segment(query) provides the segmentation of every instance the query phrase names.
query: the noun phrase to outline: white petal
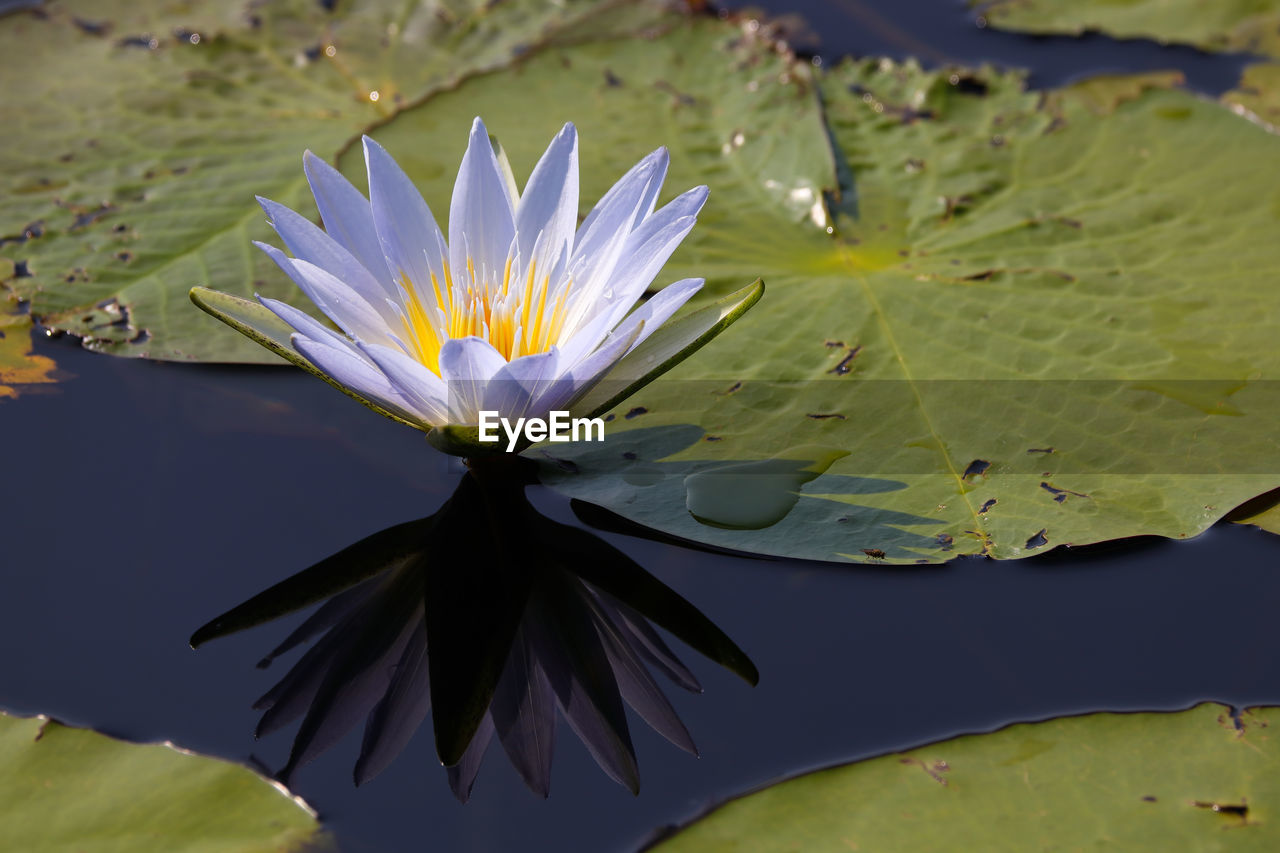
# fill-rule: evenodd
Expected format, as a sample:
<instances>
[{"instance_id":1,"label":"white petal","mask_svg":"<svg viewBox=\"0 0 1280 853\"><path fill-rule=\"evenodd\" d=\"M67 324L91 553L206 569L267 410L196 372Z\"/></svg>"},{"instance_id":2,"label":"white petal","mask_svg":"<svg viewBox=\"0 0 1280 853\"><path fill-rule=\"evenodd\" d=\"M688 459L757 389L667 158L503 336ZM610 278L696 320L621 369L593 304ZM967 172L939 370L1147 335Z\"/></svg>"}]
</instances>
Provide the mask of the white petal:
<instances>
[{"instance_id":1,"label":"white petal","mask_svg":"<svg viewBox=\"0 0 1280 853\"><path fill-rule=\"evenodd\" d=\"M644 323L630 328L626 334L611 333L601 345L569 370L567 376L568 382L560 384L556 389L558 396L552 400L550 393L541 402L550 409L568 409L583 395L598 383L605 373L613 367L645 332Z\"/></svg>"},{"instance_id":2,"label":"white petal","mask_svg":"<svg viewBox=\"0 0 1280 853\"><path fill-rule=\"evenodd\" d=\"M619 261L614 275L602 291L592 294L592 304L583 322L578 327L584 328L602 315L608 317L603 328L613 328L623 317L657 275L670 256L692 228L696 220L692 215L668 223L638 246L629 247Z\"/></svg>"},{"instance_id":3,"label":"white petal","mask_svg":"<svg viewBox=\"0 0 1280 853\"><path fill-rule=\"evenodd\" d=\"M392 384L388 378L352 346L338 346L308 338L301 334L294 334L291 339L294 348L317 368L345 388L393 413L413 422L430 425L431 421L415 408Z\"/></svg>"},{"instance_id":4,"label":"white petal","mask_svg":"<svg viewBox=\"0 0 1280 853\"><path fill-rule=\"evenodd\" d=\"M491 275L501 275L515 235L514 213L484 124L478 117L474 122L453 192L449 217L449 239L450 261L456 281L466 274L469 251L478 274L482 267L488 269Z\"/></svg>"},{"instance_id":5,"label":"white petal","mask_svg":"<svg viewBox=\"0 0 1280 853\"><path fill-rule=\"evenodd\" d=\"M582 288L594 295L602 292L626 246L632 230L632 224L641 213L646 203L646 194L656 163L643 161L641 165L634 169L610 192L593 213L597 215L589 228L585 225L579 231L569 269L575 288ZM578 306L578 317L586 316L585 304Z\"/></svg>"},{"instance_id":6,"label":"white petal","mask_svg":"<svg viewBox=\"0 0 1280 853\"><path fill-rule=\"evenodd\" d=\"M450 423L473 424L477 421L487 382L508 362L488 341L478 337L470 336L447 340L440 349L439 362L442 377L447 385L447 394Z\"/></svg>"},{"instance_id":7,"label":"white petal","mask_svg":"<svg viewBox=\"0 0 1280 853\"><path fill-rule=\"evenodd\" d=\"M388 276L368 201L344 176L322 159L308 151L304 155L304 169L327 233L348 251L380 281Z\"/></svg>"},{"instance_id":8,"label":"white petal","mask_svg":"<svg viewBox=\"0 0 1280 853\"><path fill-rule=\"evenodd\" d=\"M668 285L625 318L618 326L614 334L626 337L637 324L643 323L643 331L626 351L629 352L660 327L704 285L704 278L691 278L678 281Z\"/></svg>"},{"instance_id":9,"label":"white petal","mask_svg":"<svg viewBox=\"0 0 1280 853\"><path fill-rule=\"evenodd\" d=\"M653 280L667 260L695 224L697 213L705 203L708 193L706 186L700 186L686 192L649 217L629 235L611 275L607 279L598 273L589 280L582 282L583 288L565 326L571 335L602 313L607 313L613 318L605 328L612 328L625 314Z\"/></svg>"},{"instance_id":10,"label":"white petal","mask_svg":"<svg viewBox=\"0 0 1280 853\"><path fill-rule=\"evenodd\" d=\"M483 410L498 412L500 417L505 417L513 420L522 417L546 417L547 411L538 405L540 400L553 385L557 377L560 355L556 347L552 347L549 351L521 357L503 365L488 382L483 399Z\"/></svg>"},{"instance_id":11,"label":"white petal","mask_svg":"<svg viewBox=\"0 0 1280 853\"><path fill-rule=\"evenodd\" d=\"M597 347L616 324L609 311L602 311L584 322L570 334L561 336L562 361L566 365L574 365Z\"/></svg>"},{"instance_id":12,"label":"white petal","mask_svg":"<svg viewBox=\"0 0 1280 853\"><path fill-rule=\"evenodd\" d=\"M370 344L359 344L362 353L373 361L391 382L393 386L417 408L434 426L448 423L446 386L443 380L419 362L396 349Z\"/></svg>"},{"instance_id":13,"label":"white petal","mask_svg":"<svg viewBox=\"0 0 1280 853\"><path fill-rule=\"evenodd\" d=\"M390 324L398 321L398 314L384 303L389 296L394 297L396 292L378 279L343 246L300 214L269 199L258 197L258 201L268 216L272 225L295 257L316 265L345 283L358 293Z\"/></svg>"},{"instance_id":14,"label":"white petal","mask_svg":"<svg viewBox=\"0 0 1280 853\"><path fill-rule=\"evenodd\" d=\"M258 296L258 301L297 332L311 339L337 346L352 346L352 342L339 333L328 328L303 311L279 300Z\"/></svg>"},{"instance_id":15,"label":"white petal","mask_svg":"<svg viewBox=\"0 0 1280 853\"><path fill-rule=\"evenodd\" d=\"M378 343L388 344L393 342L389 329L379 313L355 290L323 269L304 260L289 258L276 248L260 242L254 243L270 256L290 276L309 299L331 320L352 337Z\"/></svg>"},{"instance_id":16,"label":"white petal","mask_svg":"<svg viewBox=\"0 0 1280 853\"><path fill-rule=\"evenodd\" d=\"M624 194L630 193L634 184L639 183L643 202L627 228L629 232L651 213L665 178L669 162L669 156L666 147L661 147L643 158L617 182L600 200L584 219L578 231L578 245L595 227L597 218L602 216ZM624 208L631 209L631 205L623 203Z\"/></svg>"},{"instance_id":17,"label":"white petal","mask_svg":"<svg viewBox=\"0 0 1280 853\"><path fill-rule=\"evenodd\" d=\"M644 219L631 234L632 244L638 246L652 239L653 235L667 227L672 222L689 217L696 217L708 198L709 192L707 186L697 186L687 191Z\"/></svg>"},{"instance_id":18,"label":"white petal","mask_svg":"<svg viewBox=\"0 0 1280 853\"><path fill-rule=\"evenodd\" d=\"M387 267L398 284L402 275L407 277L417 292L418 298L427 303L436 299L430 283L433 273L442 287L444 280L443 259L439 251L442 235L428 206L417 189L387 152L367 135L363 140L370 190L370 201L373 219Z\"/></svg>"},{"instance_id":19,"label":"white petal","mask_svg":"<svg viewBox=\"0 0 1280 853\"><path fill-rule=\"evenodd\" d=\"M531 175L517 206L515 220L517 242L521 254L533 259L539 272L550 273L555 260L563 254L567 256L572 247L577 216L579 189L576 128L568 122L552 141ZM537 254L531 252L535 238L539 239L540 248Z\"/></svg>"}]
</instances>

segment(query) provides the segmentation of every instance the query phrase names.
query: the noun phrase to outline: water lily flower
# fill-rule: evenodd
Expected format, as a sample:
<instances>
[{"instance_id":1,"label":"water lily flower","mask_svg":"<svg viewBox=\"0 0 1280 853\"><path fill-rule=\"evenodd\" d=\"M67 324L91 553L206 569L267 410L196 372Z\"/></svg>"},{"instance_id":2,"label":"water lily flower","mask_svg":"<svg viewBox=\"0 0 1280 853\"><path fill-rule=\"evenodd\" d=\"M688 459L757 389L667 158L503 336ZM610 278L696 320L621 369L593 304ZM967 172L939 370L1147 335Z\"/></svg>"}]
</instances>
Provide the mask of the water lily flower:
<instances>
[{"instance_id":1,"label":"water lily flower","mask_svg":"<svg viewBox=\"0 0 1280 853\"><path fill-rule=\"evenodd\" d=\"M271 245L257 243L336 327L337 331L283 301L258 297L275 319L218 301L216 292L195 288L191 298L205 309L386 415L434 434L446 427L475 427L482 410L513 420L569 409L647 339L704 285L700 277L677 281L631 310L694 224L709 190L697 186L655 210L669 162L666 149L653 151L626 173L579 223L578 145L575 126L568 124L555 136L520 193L505 158L492 144L482 120L476 118L451 196L447 240L423 197L388 153L368 136L362 141L370 191L368 199L335 169L308 151L303 166L325 227L269 199L258 199L291 256ZM487 450L464 438L460 453Z\"/></svg>"}]
</instances>

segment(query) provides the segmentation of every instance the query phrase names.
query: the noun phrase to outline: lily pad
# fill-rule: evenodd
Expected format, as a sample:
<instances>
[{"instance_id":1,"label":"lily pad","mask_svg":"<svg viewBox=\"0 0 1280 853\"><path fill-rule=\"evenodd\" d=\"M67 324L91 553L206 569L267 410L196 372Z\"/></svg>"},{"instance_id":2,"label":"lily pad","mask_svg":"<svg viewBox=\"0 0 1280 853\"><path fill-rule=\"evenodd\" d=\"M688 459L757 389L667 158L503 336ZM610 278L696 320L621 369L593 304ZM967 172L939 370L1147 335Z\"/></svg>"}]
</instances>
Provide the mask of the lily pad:
<instances>
[{"instance_id":1,"label":"lily pad","mask_svg":"<svg viewBox=\"0 0 1280 853\"><path fill-rule=\"evenodd\" d=\"M6 145L0 153L0 256L20 263L24 274L10 283L46 326L80 335L88 347L113 354L179 360L274 362L274 356L192 310L185 294L198 284L249 297L255 292L296 300L296 291L250 243L272 235L253 197L256 193L298 208L306 188L300 159L305 148L331 159L368 129L389 120L407 106L474 75L500 68L551 43L644 30L663 13L659 4L574 0L554 4L476 0L412 6L388 0L327 4L306 0L197 4L123 0L57 0L0 18L0 63L23 82L6 90Z\"/></svg>"},{"instance_id":2,"label":"lily pad","mask_svg":"<svg viewBox=\"0 0 1280 853\"><path fill-rule=\"evenodd\" d=\"M726 803L651 848L663 851L832 851L863 850L925 851L943 849L1006 851L1034 849L1271 850L1280 845L1280 759L1270 727L1280 719L1276 708L1258 708L1237 715L1224 705L1204 704L1180 713L1101 713L1012 726L990 734L973 735L803 775Z\"/></svg>"},{"instance_id":3,"label":"lily pad","mask_svg":"<svg viewBox=\"0 0 1280 853\"><path fill-rule=\"evenodd\" d=\"M243 766L186 752L167 744L130 744L84 729L69 727L45 717L24 718L0 714L0 832L7 849L32 853L75 850L115 853L162 850L172 853L275 853L314 848L321 841L314 813L302 801Z\"/></svg>"},{"instance_id":4,"label":"lily pad","mask_svg":"<svg viewBox=\"0 0 1280 853\"><path fill-rule=\"evenodd\" d=\"M965 553L1015 559L1062 544L1081 544L1134 535L1193 536L1245 500L1280 484L1280 452L1272 438L1280 357L1267 337L1280 315L1266 271L1280 263L1272 238L1280 177L1260 165L1280 159L1280 140L1226 108L1175 88L1163 76L1114 77L1048 93L1026 92L1022 76L985 69L924 71L912 63L846 62L820 80L825 112L845 179L832 205L832 237L805 219L726 254L715 233L691 235L678 259L693 270L703 261L719 286L747 273L763 276L770 289L758 308L701 354L618 409L611 431L696 425L705 435L686 443L645 489L627 483L645 457L593 447L556 448L547 477L554 487L681 538L766 553L831 560L937 562ZM772 527L733 538L698 521L666 477L687 477L690 465L761 459L804 443L850 452L802 489L796 511Z\"/></svg>"},{"instance_id":5,"label":"lily pad","mask_svg":"<svg viewBox=\"0 0 1280 853\"><path fill-rule=\"evenodd\" d=\"M1280 57L1280 3L1273 0L1215 0L1209 3L1191 0L1078 0L1069 4L1052 0L977 0L971 3L977 10L983 25L1025 33L1077 35L1087 32L1100 32L1118 38L1147 38L1163 43L1189 44L1207 51L1249 52Z\"/></svg>"}]
</instances>

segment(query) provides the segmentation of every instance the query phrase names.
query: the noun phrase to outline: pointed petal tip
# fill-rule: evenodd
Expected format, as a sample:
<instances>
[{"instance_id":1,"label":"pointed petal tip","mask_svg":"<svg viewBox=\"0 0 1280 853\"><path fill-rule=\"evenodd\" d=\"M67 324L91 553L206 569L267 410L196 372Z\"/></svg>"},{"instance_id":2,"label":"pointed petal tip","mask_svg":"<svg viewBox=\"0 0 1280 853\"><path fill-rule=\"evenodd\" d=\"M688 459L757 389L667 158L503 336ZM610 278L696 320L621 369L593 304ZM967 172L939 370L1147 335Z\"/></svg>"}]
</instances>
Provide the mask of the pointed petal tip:
<instances>
[{"instance_id":1,"label":"pointed petal tip","mask_svg":"<svg viewBox=\"0 0 1280 853\"><path fill-rule=\"evenodd\" d=\"M307 149L303 154L303 161L304 173L308 178L309 181L319 173L332 172L338 171L324 158Z\"/></svg>"},{"instance_id":2,"label":"pointed petal tip","mask_svg":"<svg viewBox=\"0 0 1280 853\"><path fill-rule=\"evenodd\" d=\"M669 149L665 146L660 146L648 154L641 162L652 167L656 171L660 172L663 175L664 179L670 163L670 156Z\"/></svg>"},{"instance_id":3,"label":"pointed petal tip","mask_svg":"<svg viewBox=\"0 0 1280 853\"><path fill-rule=\"evenodd\" d=\"M268 243L262 241L254 240L252 244L265 253L277 263L283 267L285 263L291 260L278 248Z\"/></svg>"}]
</instances>

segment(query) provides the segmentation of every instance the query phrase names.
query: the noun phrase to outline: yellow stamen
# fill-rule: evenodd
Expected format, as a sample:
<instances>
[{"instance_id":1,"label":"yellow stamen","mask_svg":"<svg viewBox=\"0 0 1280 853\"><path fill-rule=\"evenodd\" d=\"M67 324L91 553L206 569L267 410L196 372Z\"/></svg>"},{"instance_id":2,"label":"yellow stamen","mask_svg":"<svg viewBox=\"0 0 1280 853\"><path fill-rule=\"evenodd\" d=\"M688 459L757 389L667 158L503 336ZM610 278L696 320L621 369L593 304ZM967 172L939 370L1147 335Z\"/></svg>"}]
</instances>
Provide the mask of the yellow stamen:
<instances>
[{"instance_id":1,"label":"yellow stamen","mask_svg":"<svg viewBox=\"0 0 1280 853\"><path fill-rule=\"evenodd\" d=\"M401 281L406 297L405 311L407 344L420 362L439 376L439 352L446 340L474 335L488 340L507 360L547 351L558 342L565 322L572 281L566 282L554 299L548 299L552 283L548 275L538 279L535 261L531 261L522 288L518 281L512 286L512 259L507 259L500 282L477 281L474 260L467 258L465 287L456 291L449 263L443 265L444 285L431 273L431 284L435 300L434 313L423 304L413 283L402 273Z\"/></svg>"}]
</instances>

